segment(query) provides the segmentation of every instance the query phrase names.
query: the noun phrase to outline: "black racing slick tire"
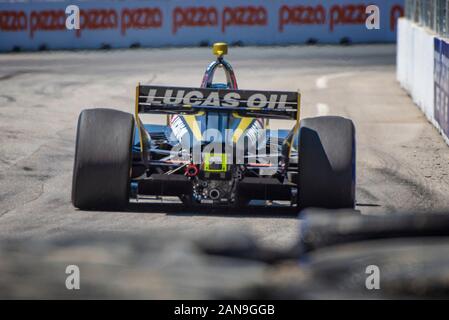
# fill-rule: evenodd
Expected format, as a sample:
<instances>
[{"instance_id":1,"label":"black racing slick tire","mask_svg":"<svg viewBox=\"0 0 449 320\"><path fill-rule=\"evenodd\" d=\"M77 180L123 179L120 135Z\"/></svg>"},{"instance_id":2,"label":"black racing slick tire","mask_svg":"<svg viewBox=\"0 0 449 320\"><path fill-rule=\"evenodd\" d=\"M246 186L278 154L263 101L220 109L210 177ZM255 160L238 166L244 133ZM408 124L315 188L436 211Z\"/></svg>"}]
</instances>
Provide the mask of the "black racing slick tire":
<instances>
[{"instance_id":1,"label":"black racing slick tire","mask_svg":"<svg viewBox=\"0 0 449 320\"><path fill-rule=\"evenodd\" d=\"M72 204L79 209L123 209L129 202L130 172L132 151L132 146L134 135L134 119L131 114L111 109L89 109L81 112L78 123L72 186Z\"/></svg>"},{"instance_id":2,"label":"black racing slick tire","mask_svg":"<svg viewBox=\"0 0 449 320\"><path fill-rule=\"evenodd\" d=\"M324 116L322 117L308 118L301 120L298 141L298 151L299 155L298 164L299 175L298 190L299 194L298 203L299 208L316 207L333 209L344 208L354 208L355 204L356 161L355 129L352 120L335 116Z\"/></svg>"}]
</instances>

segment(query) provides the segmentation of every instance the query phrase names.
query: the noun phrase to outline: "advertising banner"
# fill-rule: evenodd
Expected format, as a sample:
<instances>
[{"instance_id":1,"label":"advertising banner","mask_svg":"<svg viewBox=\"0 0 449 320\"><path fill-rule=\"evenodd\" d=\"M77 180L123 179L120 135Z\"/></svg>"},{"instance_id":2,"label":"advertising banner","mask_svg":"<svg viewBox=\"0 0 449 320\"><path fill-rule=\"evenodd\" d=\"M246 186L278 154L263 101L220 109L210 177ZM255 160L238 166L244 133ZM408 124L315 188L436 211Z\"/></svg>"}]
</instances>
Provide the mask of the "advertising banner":
<instances>
[{"instance_id":1,"label":"advertising banner","mask_svg":"<svg viewBox=\"0 0 449 320\"><path fill-rule=\"evenodd\" d=\"M434 41L434 95L435 99L434 110L434 117L444 135L449 138L449 43L441 39L435 38Z\"/></svg>"},{"instance_id":2,"label":"advertising banner","mask_svg":"<svg viewBox=\"0 0 449 320\"><path fill-rule=\"evenodd\" d=\"M231 44L256 45L274 45L312 43L329 43L352 42L357 43L394 42L396 38L396 26L397 18L403 15L403 0L382 0L372 1L350 0L317 1L309 0L232 0L226 1L186 0L88 1L30 2L0 3L0 51L52 49L116 48L131 47L189 46L204 45L219 41L225 41ZM74 4L80 9L78 30L67 30L66 25L66 7ZM367 6L375 4L379 9L379 29L370 29L366 28L366 21L370 14L366 12Z\"/></svg>"}]
</instances>

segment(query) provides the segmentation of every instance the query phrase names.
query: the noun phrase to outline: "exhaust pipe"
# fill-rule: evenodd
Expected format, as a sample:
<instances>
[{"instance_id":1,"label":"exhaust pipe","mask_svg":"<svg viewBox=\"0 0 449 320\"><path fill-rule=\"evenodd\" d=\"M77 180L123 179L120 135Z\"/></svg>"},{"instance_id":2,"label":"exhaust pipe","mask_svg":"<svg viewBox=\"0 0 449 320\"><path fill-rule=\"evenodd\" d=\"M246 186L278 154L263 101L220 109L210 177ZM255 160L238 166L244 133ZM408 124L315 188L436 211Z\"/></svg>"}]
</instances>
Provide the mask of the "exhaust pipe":
<instances>
[{"instance_id":1,"label":"exhaust pipe","mask_svg":"<svg viewBox=\"0 0 449 320\"><path fill-rule=\"evenodd\" d=\"M209 196L212 200L216 200L220 198L220 191L217 189L211 189L209 192Z\"/></svg>"}]
</instances>

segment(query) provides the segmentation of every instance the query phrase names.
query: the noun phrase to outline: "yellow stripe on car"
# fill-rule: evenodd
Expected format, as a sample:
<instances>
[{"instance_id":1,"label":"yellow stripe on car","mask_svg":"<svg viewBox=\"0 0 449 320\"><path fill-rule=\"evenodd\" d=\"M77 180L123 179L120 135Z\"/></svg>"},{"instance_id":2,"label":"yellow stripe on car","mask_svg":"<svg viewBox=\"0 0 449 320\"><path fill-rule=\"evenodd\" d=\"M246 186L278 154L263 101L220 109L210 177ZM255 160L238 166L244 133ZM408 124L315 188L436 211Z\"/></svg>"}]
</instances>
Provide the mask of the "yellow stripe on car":
<instances>
[{"instance_id":1,"label":"yellow stripe on car","mask_svg":"<svg viewBox=\"0 0 449 320\"><path fill-rule=\"evenodd\" d=\"M139 115L139 100L140 92L139 94L140 87L140 83L138 83L135 90L135 117L138 128L140 144L141 151L142 153L144 149L143 146L142 134L141 129L142 131Z\"/></svg>"},{"instance_id":2,"label":"yellow stripe on car","mask_svg":"<svg viewBox=\"0 0 449 320\"><path fill-rule=\"evenodd\" d=\"M253 118L241 118L240 122L235 131L234 132L232 140L235 143L239 140L241 136L244 132L251 124L255 119Z\"/></svg>"},{"instance_id":3,"label":"yellow stripe on car","mask_svg":"<svg viewBox=\"0 0 449 320\"><path fill-rule=\"evenodd\" d=\"M184 115L183 117L191 130L195 138L200 141L202 138L201 130L200 129L195 115Z\"/></svg>"}]
</instances>

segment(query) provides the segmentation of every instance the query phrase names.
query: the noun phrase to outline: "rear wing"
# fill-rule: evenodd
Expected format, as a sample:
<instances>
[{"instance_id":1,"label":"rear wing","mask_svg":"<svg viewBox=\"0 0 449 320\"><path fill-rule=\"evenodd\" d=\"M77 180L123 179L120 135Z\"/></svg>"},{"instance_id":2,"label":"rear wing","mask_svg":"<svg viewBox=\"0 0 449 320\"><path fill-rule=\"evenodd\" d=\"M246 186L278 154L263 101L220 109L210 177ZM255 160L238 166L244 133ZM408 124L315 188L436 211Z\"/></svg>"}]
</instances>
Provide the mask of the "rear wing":
<instances>
[{"instance_id":1,"label":"rear wing","mask_svg":"<svg viewBox=\"0 0 449 320\"><path fill-rule=\"evenodd\" d=\"M263 91L241 90L210 88L172 87L145 85L139 85L136 88L136 118L139 113L154 114L195 114L202 111L225 112L234 113L242 117L251 117L280 119L299 120L300 100L300 96L299 92L278 91Z\"/></svg>"}]
</instances>

